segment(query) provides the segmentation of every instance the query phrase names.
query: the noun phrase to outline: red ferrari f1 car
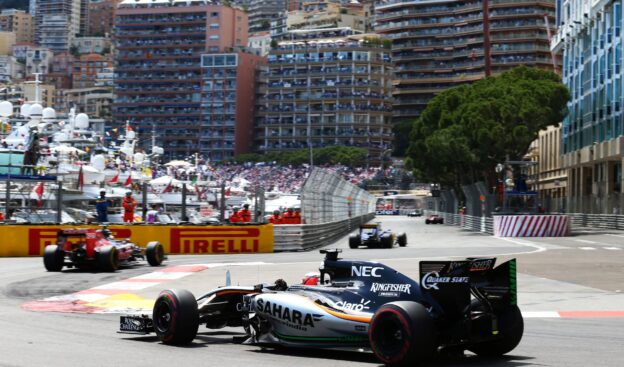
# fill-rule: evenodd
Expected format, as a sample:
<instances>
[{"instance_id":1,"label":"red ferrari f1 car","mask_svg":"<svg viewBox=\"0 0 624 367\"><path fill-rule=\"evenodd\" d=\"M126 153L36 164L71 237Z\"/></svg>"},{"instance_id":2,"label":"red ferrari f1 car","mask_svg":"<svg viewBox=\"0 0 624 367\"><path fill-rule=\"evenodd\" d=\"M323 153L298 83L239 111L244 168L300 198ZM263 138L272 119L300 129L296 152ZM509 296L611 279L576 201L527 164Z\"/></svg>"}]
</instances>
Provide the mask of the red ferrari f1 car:
<instances>
[{"instance_id":1,"label":"red ferrari f1 car","mask_svg":"<svg viewBox=\"0 0 624 367\"><path fill-rule=\"evenodd\" d=\"M115 240L107 228L98 229L94 228L87 229L63 229L58 231L56 244L45 246L43 259L46 270L55 272L61 271L64 266L80 268L94 266L100 270L112 272L117 270L120 265L130 265L136 263L139 259L146 260L152 266L159 266L165 258L163 245L157 241L149 242L146 247L142 248L126 239L127 240Z\"/></svg>"}]
</instances>

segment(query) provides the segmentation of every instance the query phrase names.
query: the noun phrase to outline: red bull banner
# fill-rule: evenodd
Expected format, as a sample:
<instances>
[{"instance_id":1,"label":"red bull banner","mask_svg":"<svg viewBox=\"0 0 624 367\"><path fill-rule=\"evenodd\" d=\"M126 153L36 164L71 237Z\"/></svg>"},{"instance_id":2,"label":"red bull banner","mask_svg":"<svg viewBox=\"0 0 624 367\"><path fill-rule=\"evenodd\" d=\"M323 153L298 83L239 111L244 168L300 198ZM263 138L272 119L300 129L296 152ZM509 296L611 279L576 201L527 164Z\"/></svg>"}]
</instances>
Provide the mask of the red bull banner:
<instances>
[{"instance_id":1,"label":"red bull banner","mask_svg":"<svg viewBox=\"0 0 624 367\"><path fill-rule=\"evenodd\" d=\"M116 239L129 239L140 246L144 246L151 241L160 241L168 254L224 254L247 253L264 253L273 252L274 242L273 224L265 225L235 226L178 226L156 225L112 225L108 227ZM42 256L44 247L55 243L58 230L65 228L84 228L96 226L38 225L6 225L0 227L0 257L17 256Z\"/></svg>"}]
</instances>

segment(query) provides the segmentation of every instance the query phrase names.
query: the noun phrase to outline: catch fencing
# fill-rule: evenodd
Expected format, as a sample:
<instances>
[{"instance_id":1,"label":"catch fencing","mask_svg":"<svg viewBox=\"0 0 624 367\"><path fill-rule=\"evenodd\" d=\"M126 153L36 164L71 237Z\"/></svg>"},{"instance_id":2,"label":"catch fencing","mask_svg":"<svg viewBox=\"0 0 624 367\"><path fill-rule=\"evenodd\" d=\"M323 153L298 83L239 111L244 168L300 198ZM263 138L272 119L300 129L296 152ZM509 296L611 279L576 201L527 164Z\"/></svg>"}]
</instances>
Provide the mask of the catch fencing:
<instances>
[{"instance_id":1,"label":"catch fencing","mask_svg":"<svg viewBox=\"0 0 624 367\"><path fill-rule=\"evenodd\" d=\"M368 215L375 212L376 197L347 181L336 173L321 168L315 167L306 181L302 189L301 200L302 216L305 220L305 224L321 224L345 221L349 219Z\"/></svg>"}]
</instances>

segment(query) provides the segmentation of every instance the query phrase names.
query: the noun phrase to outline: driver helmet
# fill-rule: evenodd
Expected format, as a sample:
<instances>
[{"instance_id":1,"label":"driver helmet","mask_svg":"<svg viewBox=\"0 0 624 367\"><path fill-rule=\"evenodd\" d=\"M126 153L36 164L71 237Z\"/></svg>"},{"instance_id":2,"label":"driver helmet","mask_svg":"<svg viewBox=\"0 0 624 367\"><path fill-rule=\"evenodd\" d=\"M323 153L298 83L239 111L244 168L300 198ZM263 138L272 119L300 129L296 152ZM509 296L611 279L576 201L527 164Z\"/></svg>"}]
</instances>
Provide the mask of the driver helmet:
<instances>
[{"instance_id":1,"label":"driver helmet","mask_svg":"<svg viewBox=\"0 0 624 367\"><path fill-rule=\"evenodd\" d=\"M310 272L306 274L305 274L302 279L302 284L305 285L317 285L319 284L320 274L317 272Z\"/></svg>"},{"instance_id":2,"label":"driver helmet","mask_svg":"<svg viewBox=\"0 0 624 367\"><path fill-rule=\"evenodd\" d=\"M105 228L102 231L102 233L105 239L106 238L110 238L112 237L112 233L109 229Z\"/></svg>"}]
</instances>

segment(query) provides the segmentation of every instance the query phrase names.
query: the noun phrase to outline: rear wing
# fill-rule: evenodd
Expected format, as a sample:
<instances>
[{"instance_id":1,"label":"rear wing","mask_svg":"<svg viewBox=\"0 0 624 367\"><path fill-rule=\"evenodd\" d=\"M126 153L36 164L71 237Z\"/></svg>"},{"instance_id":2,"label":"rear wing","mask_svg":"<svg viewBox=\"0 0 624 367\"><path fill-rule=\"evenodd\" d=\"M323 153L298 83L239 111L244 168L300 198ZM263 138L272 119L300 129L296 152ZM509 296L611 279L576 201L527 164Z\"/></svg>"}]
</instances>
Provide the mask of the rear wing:
<instances>
[{"instance_id":1,"label":"rear wing","mask_svg":"<svg viewBox=\"0 0 624 367\"><path fill-rule=\"evenodd\" d=\"M516 259L510 260L495 267L496 258L470 258L460 261L420 261L420 287L423 292L431 295L441 306L446 315L460 317L471 304L471 295L489 304L494 308L517 304Z\"/></svg>"}]
</instances>

